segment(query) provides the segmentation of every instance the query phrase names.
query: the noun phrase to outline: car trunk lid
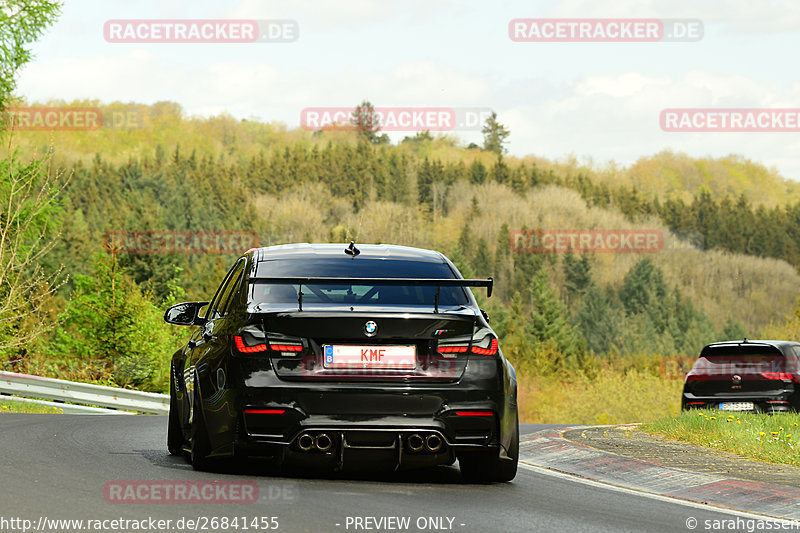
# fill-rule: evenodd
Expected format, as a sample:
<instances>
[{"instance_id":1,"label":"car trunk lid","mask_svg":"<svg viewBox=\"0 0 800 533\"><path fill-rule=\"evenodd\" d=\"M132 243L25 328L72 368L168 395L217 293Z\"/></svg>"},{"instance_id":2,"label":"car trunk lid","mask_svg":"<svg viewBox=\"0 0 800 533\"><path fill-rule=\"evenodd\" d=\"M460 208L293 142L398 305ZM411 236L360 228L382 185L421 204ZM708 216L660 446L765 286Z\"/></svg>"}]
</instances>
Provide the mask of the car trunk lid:
<instances>
[{"instance_id":1,"label":"car trunk lid","mask_svg":"<svg viewBox=\"0 0 800 533\"><path fill-rule=\"evenodd\" d=\"M420 381L453 382L460 378L466 365L466 354L440 353L438 347L442 344L470 344L476 323L475 313L467 308L458 308L445 312L433 313L415 309L375 312L340 310L315 311L311 310L265 313L260 317L267 342L279 346L303 346L300 352L269 350L272 366L279 377L286 380L361 381L388 381L395 382Z\"/></svg>"}]
</instances>

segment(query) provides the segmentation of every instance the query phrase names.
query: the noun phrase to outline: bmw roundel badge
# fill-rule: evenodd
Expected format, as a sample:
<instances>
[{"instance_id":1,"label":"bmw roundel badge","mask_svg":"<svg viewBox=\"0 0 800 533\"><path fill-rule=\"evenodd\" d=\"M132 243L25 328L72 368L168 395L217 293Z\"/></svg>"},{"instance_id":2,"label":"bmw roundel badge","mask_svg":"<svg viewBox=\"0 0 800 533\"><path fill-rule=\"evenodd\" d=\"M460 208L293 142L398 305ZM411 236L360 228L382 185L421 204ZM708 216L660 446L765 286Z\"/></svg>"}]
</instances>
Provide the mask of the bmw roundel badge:
<instances>
[{"instance_id":1,"label":"bmw roundel badge","mask_svg":"<svg viewBox=\"0 0 800 533\"><path fill-rule=\"evenodd\" d=\"M375 321L367 321L364 326L364 332L367 337L372 337L377 333L378 327Z\"/></svg>"}]
</instances>

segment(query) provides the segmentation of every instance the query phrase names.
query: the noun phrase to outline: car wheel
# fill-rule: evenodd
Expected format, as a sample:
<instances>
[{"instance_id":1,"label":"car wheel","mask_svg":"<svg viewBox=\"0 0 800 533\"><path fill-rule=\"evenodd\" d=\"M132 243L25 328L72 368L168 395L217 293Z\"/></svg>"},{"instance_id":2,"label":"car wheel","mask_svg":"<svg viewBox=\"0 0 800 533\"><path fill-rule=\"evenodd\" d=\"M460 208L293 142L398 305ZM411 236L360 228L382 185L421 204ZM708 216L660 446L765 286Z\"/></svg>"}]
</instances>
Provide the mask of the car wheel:
<instances>
[{"instance_id":1,"label":"car wheel","mask_svg":"<svg viewBox=\"0 0 800 533\"><path fill-rule=\"evenodd\" d=\"M181 455L183 452L184 438L180 421L179 408L175 390L174 368L171 368L170 377L170 404L168 420L167 447L171 455Z\"/></svg>"},{"instance_id":2,"label":"car wheel","mask_svg":"<svg viewBox=\"0 0 800 533\"><path fill-rule=\"evenodd\" d=\"M519 425L517 416L515 427L507 455L513 460L501 459L498 452L472 453L459 456L459 466L463 477L468 481L483 482L504 482L513 480L517 472L519 453Z\"/></svg>"},{"instance_id":3,"label":"car wheel","mask_svg":"<svg viewBox=\"0 0 800 533\"><path fill-rule=\"evenodd\" d=\"M191 434L190 457L190 461L194 470L204 470L208 468L209 462L208 456L210 452L210 444L202 407L202 401L199 390L197 377L195 375L194 398L192 412Z\"/></svg>"}]
</instances>

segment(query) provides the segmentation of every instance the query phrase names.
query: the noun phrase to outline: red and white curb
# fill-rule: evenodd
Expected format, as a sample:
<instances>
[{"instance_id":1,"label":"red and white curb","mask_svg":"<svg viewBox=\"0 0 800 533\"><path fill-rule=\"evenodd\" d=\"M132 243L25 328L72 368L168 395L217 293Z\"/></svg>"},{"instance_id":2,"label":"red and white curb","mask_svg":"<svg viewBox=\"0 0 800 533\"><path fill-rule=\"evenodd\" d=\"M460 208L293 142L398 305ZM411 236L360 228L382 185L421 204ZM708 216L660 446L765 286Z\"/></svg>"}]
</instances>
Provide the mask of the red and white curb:
<instances>
[{"instance_id":1,"label":"red and white curb","mask_svg":"<svg viewBox=\"0 0 800 533\"><path fill-rule=\"evenodd\" d=\"M541 468L564 473L609 485L651 494L750 513L793 520L800 519L800 489L774 484L740 480L719 475L692 472L647 461L617 455L567 440L563 437L563 433L579 427L568 427L557 429L547 429L522 437L520 444L520 462Z\"/></svg>"}]
</instances>

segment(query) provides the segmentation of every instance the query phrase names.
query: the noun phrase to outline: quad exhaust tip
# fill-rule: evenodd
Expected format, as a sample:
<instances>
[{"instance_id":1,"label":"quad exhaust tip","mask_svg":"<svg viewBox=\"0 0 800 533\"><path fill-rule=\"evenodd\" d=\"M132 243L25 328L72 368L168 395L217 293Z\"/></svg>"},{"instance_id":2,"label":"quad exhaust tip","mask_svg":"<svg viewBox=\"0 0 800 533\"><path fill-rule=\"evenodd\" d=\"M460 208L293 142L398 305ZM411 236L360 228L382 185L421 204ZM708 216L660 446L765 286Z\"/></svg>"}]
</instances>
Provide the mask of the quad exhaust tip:
<instances>
[{"instance_id":1,"label":"quad exhaust tip","mask_svg":"<svg viewBox=\"0 0 800 533\"><path fill-rule=\"evenodd\" d=\"M321 433L315 437L314 442L316 449L322 452L326 452L330 450L333 446L333 442L330 436L325 433Z\"/></svg>"},{"instance_id":2,"label":"quad exhaust tip","mask_svg":"<svg viewBox=\"0 0 800 533\"><path fill-rule=\"evenodd\" d=\"M413 434L408 437L407 442L410 451L415 452L420 452L424 447L424 441L422 437L418 434Z\"/></svg>"},{"instance_id":3,"label":"quad exhaust tip","mask_svg":"<svg viewBox=\"0 0 800 533\"><path fill-rule=\"evenodd\" d=\"M334 444L333 438L328 433L322 433L315 435L308 433L302 433L297 439L297 445L300 450L304 452L317 451L326 452L332 449Z\"/></svg>"},{"instance_id":4,"label":"quad exhaust tip","mask_svg":"<svg viewBox=\"0 0 800 533\"><path fill-rule=\"evenodd\" d=\"M438 452L442 448L443 442L441 438L436 434L431 434L427 436L425 441L425 445L428 451L433 452Z\"/></svg>"},{"instance_id":5,"label":"quad exhaust tip","mask_svg":"<svg viewBox=\"0 0 800 533\"><path fill-rule=\"evenodd\" d=\"M425 434L420 435L415 433L408 436L406 440L406 443L409 450L414 453L425 451L432 453L440 452L444 445L444 441L441 436L435 433Z\"/></svg>"},{"instance_id":6,"label":"quad exhaust tip","mask_svg":"<svg viewBox=\"0 0 800 533\"><path fill-rule=\"evenodd\" d=\"M305 451L309 451L313 449L315 444L315 440L309 433L304 433L298 437L297 444L300 450Z\"/></svg>"},{"instance_id":7,"label":"quad exhaust tip","mask_svg":"<svg viewBox=\"0 0 800 533\"><path fill-rule=\"evenodd\" d=\"M417 453L422 452L437 453L444 447L444 441L442 437L436 433L423 434L413 433L406 438L406 445L411 453ZM334 446L334 439L327 433L314 434L306 432L301 434L297 439L296 443L300 451L307 452L313 451L326 452L330 451Z\"/></svg>"}]
</instances>

